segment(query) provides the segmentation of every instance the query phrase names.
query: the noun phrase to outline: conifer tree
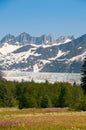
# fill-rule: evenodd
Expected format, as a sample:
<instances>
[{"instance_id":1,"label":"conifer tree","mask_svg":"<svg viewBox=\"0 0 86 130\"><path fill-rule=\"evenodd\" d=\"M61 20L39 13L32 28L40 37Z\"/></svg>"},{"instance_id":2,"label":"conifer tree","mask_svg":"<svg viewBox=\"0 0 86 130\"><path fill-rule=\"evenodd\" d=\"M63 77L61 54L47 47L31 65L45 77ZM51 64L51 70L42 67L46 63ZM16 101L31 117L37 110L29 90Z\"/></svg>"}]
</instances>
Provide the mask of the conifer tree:
<instances>
[{"instance_id":1,"label":"conifer tree","mask_svg":"<svg viewBox=\"0 0 86 130\"><path fill-rule=\"evenodd\" d=\"M52 107L52 104L50 98L46 95L45 94L42 98L41 103L41 107L44 108Z\"/></svg>"},{"instance_id":2,"label":"conifer tree","mask_svg":"<svg viewBox=\"0 0 86 130\"><path fill-rule=\"evenodd\" d=\"M81 86L85 93L86 93L86 59L85 57L84 62L82 66L82 72L81 83L82 81Z\"/></svg>"}]
</instances>

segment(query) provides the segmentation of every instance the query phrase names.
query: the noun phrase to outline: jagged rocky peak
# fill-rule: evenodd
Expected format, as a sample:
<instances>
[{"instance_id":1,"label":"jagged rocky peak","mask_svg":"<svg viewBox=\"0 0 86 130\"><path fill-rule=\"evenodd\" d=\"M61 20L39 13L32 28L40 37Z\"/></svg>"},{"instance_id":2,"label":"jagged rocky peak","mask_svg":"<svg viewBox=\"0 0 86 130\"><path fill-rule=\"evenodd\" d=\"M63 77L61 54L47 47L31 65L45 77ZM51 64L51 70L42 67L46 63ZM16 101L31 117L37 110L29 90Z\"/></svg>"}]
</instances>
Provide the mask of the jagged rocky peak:
<instances>
[{"instance_id":1,"label":"jagged rocky peak","mask_svg":"<svg viewBox=\"0 0 86 130\"><path fill-rule=\"evenodd\" d=\"M46 43L53 43L53 38L51 34L50 34L46 36Z\"/></svg>"},{"instance_id":2,"label":"jagged rocky peak","mask_svg":"<svg viewBox=\"0 0 86 130\"><path fill-rule=\"evenodd\" d=\"M44 34L38 37L36 37L32 36L27 33L24 32L22 33L17 37L16 38L17 41L21 44L21 43L25 44L29 43L29 44L33 43L34 44L46 44L54 42L53 41L53 39L51 35L46 35Z\"/></svg>"},{"instance_id":3,"label":"jagged rocky peak","mask_svg":"<svg viewBox=\"0 0 86 130\"><path fill-rule=\"evenodd\" d=\"M15 39L15 36L11 35L12 34L7 34L5 37L4 36L0 42L0 43L4 44L2 43L9 43Z\"/></svg>"},{"instance_id":4,"label":"jagged rocky peak","mask_svg":"<svg viewBox=\"0 0 86 130\"><path fill-rule=\"evenodd\" d=\"M47 35L45 35L45 34L38 37L31 36L31 35L25 32L21 33L20 35L16 36L16 37L10 34L8 34L3 38L2 39L0 42L3 46L3 43L8 43L13 45L16 44L22 45L31 44L31 43L39 45L42 44L52 44L54 40L51 34Z\"/></svg>"},{"instance_id":5,"label":"jagged rocky peak","mask_svg":"<svg viewBox=\"0 0 86 130\"><path fill-rule=\"evenodd\" d=\"M65 37L63 36L59 37L56 41L51 34L47 35L45 35L45 34L38 37L31 36L31 35L25 32L21 33L20 35L16 36L16 37L10 34L8 34L0 41L1 45L1 47L4 43L8 43L14 45L18 45L16 44L22 45L31 44L32 43L38 45L39 45L43 44L48 45L46 44L51 45L55 42L58 43L64 43L74 40L74 37L73 36L69 36Z\"/></svg>"},{"instance_id":6,"label":"jagged rocky peak","mask_svg":"<svg viewBox=\"0 0 86 130\"><path fill-rule=\"evenodd\" d=\"M31 36L27 33L24 32L22 33L18 36L16 37L16 41L20 43L20 44L24 44L32 42L31 41Z\"/></svg>"},{"instance_id":7,"label":"jagged rocky peak","mask_svg":"<svg viewBox=\"0 0 86 130\"><path fill-rule=\"evenodd\" d=\"M53 38L51 34L47 35L43 34L45 35L43 35L39 37L38 38L40 42L38 43L49 44L53 43Z\"/></svg>"},{"instance_id":8,"label":"jagged rocky peak","mask_svg":"<svg viewBox=\"0 0 86 130\"><path fill-rule=\"evenodd\" d=\"M69 42L75 39L74 36L65 36L67 37L63 36L61 36L57 39L55 40L59 43L60 41L62 43Z\"/></svg>"}]
</instances>

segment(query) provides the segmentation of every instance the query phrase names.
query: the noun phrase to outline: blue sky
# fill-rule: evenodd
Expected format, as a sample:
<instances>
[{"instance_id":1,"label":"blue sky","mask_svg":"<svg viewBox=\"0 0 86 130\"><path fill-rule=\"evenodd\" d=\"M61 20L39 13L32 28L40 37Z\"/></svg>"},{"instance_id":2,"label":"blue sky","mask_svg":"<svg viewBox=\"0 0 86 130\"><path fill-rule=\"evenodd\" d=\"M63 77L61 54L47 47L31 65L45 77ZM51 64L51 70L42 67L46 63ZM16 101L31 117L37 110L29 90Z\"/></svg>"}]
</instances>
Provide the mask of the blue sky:
<instances>
[{"instance_id":1,"label":"blue sky","mask_svg":"<svg viewBox=\"0 0 86 130\"><path fill-rule=\"evenodd\" d=\"M75 35L76 37L82 35L86 33L86 0L0 0L0 39L5 35L9 33L15 35L15 36L23 32L26 32L34 36L39 36L43 34L51 34L56 38L57 38L62 35L66 36L69 35Z\"/></svg>"}]
</instances>

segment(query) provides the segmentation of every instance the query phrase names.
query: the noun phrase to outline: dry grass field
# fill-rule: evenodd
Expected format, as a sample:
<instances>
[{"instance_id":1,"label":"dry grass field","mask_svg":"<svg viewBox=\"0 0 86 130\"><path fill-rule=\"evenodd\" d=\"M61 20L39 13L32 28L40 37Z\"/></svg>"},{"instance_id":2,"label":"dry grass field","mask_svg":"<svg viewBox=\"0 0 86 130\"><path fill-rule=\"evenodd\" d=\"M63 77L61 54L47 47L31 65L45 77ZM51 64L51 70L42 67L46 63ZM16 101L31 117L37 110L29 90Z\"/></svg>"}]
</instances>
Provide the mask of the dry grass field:
<instances>
[{"instance_id":1,"label":"dry grass field","mask_svg":"<svg viewBox=\"0 0 86 130\"><path fill-rule=\"evenodd\" d=\"M0 111L0 130L86 130L86 112L80 111L82 112L67 111L69 110L62 108L64 109L58 108L53 108L37 109L26 109L20 110L16 108L1 108Z\"/></svg>"}]
</instances>

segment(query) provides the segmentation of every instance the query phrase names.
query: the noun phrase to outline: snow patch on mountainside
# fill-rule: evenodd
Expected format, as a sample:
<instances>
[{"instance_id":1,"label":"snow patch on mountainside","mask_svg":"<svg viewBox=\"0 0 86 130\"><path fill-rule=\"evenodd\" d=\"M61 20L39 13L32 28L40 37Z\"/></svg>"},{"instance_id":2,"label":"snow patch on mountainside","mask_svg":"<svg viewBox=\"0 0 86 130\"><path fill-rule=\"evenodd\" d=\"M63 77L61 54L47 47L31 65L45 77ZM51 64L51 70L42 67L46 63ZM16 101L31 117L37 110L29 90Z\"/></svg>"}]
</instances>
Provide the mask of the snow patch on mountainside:
<instances>
[{"instance_id":1,"label":"snow patch on mountainside","mask_svg":"<svg viewBox=\"0 0 86 130\"><path fill-rule=\"evenodd\" d=\"M82 47L77 48L80 49L82 49Z\"/></svg>"},{"instance_id":2,"label":"snow patch on mountainside","mask_svg":"<svg viewBox=\"0 0 86 130\"><path fill-rule=\"evenodd\" d=\"M1 55L1 60L4 60L4 65L7 66L11 65L15 63L17 64L21 62L22 63L27 63L27 57L28 59L31 55L32 56L36 57L41 55L42 54L35 53L36 48L32 48L27 51L22 52L18 53L10 53L6 56L5 57Z\"/></svg>"},{"instance_id":3,"label":"snow patch on mountainside","mask_svg":"<svg viewBox=\"0 0 86 130\"><path fill-rule=\"evenodd\" d=\"M5 44L1 47L0 48L0 53L4 54L2 55L7 55L7 54L12 52L21 47L19 46L21 45L11 45L7 43L3 43Z\"/></svg>"},{"instance_id":4,"label":"snow patch on mountainside","mask_svg":"<svg viewBox=\"0 0 86 130\"><path fill-rule=\"evenodd\" d=\"M41 47L43 45L38 45L31 43L30 45L37 48Z\"/></svg>"},{"instance_id":5,"label":"snow patch on mountainside","mask_svg":"<svg viewBox=\"0 0 86 130\"><path fill-rule=\"evenodd\" d=\"M67 39L63 42L60 42L56 45L60 45L65 44L72 41L71 39Z\"/></svg>"},{"instance_id":6,"label":"snow patch on mountainside","mask_svg":"<svg viewBox=\"0 0 86 130\"><path fill-rule=\"evenodd\" d=\"M67 43L73 41L70 39L66 39L64 43Z\"/></svg>"},{"instance_id":7,"label":"snow patch on mountainside","mask_svg":"<svg viewBox=\"0 0 86 130\"><path fill-rule=\"evenodd\" d=\"M51 62L48 60L40 60L40 62L41 62L45 65L46 64Z\"/></svg>"},{"instance_id":8,"label":"snow patch on mountainside","mask_svg":"<svg viewBox=\"0 0 86 130\"><path fill-rule=\"evenodd\" d=\"M72 62L76 60L77 61L83 61L86 55L86 52L80 55L78 55L76 56L71 58L69 61L73 61Z\"/></svg>"},{"instance_id":9,"label":"snow patch on mountainside","mask_svg":"<svg viewBox=\"0 0 86 130\"><path fill-rule=\"evenodd\" d=\"M38 65L36 63L33 67L33 72L39 72Z\"/></svg>"},{"instance_id":10,"label":"snow patch on mountainside","mask_svg":"<svg viewBox=\"0 0 86 130\"><path fill-rule=\"evenodd\" d=\"M65 54L65 52L62 52L60 49L56 56L48 59L49 60L55 60L61 56Z\"/></svg>"}]
</instances>

